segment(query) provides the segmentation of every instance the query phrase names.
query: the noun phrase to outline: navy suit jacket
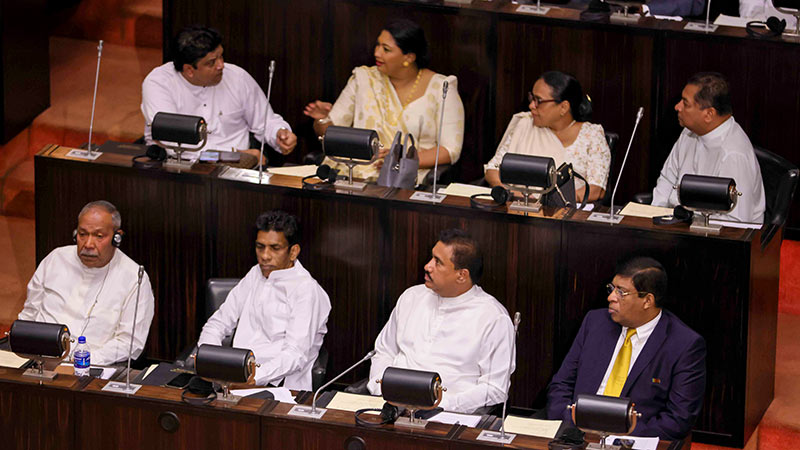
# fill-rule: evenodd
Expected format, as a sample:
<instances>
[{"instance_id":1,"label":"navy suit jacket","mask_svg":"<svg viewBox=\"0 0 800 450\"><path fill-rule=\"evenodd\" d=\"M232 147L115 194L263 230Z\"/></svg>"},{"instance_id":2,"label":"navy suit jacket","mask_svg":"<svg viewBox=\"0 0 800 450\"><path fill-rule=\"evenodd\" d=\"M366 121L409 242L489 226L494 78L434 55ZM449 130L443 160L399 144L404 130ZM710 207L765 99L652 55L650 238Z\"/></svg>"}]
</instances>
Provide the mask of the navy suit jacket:
<instances>
[{"instance_id":1,"label":"navy suit jacket","mask_svg":"<svg viewBox=\"0 0 800 450\"><path fill-rule=\"evenodd\" d=\"M620 396L630 398L635 404L635 409L642 414L632 434L640 436L657 436L662 439L675 440L684 438L690 431L698 415L704 399L706 346L704 339L667 310L662 310L662 315L630 371ZM574 341L564 361L549 386L547 411L549 419L561 419L567 424L573 424L567 405L574 403L579 394L596 394L612 358L622 327L612 320L606 309L590 311L586 316Z\"/></svg>"}]
</instances>

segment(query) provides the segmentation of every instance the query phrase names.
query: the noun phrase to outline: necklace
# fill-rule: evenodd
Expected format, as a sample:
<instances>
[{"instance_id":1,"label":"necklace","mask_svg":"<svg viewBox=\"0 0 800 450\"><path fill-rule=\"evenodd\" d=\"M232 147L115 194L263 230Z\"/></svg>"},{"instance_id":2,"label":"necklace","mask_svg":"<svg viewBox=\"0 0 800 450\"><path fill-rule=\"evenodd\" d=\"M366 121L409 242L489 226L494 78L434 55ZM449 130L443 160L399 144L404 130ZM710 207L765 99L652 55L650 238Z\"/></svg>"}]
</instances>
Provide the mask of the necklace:
<instances>
[{"instance_id":1,"label":"necklace","mask_svg":"<svg viewBox=\"0 0 800 450\"><path fill-rule=\"evenodd\" d=\"M417 87L421 77L421 74L422 70L420 69L417 74L415 80L409 93L406 97L405 102L402 103L403 108L410 103L411 99L412 99Z\"/></svg>"}]
</instances>

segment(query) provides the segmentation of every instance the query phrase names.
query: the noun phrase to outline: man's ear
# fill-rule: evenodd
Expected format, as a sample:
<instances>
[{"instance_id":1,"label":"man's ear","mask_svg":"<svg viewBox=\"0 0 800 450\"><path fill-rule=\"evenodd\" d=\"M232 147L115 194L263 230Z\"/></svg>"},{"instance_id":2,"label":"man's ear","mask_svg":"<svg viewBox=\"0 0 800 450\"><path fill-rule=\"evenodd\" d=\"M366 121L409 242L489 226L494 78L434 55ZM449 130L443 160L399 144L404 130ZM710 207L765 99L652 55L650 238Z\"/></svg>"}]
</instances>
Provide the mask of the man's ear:
<instances>
[{"instance_id":1,"label":"man's ear","mask_svg":"<svg viewBox=\"0 0 800 450\"><path fill-rule=\"evenodd\" d=\"M296 261L300 253L301 248L299 244L296 244L292 245L289 252L291 262L295 262Z\"/></svg>"},{"instance_id":2,"label":"man's ear","mask_svg":"<svg viewBox=\"0 0 800 450\"><path fill-rule=\"evenodd\" d=\"M708 107L703 110L703 114L704 114L703 118L705 123L710 123L714 121L718 116L718 114L717 110L713 107Z\"/></svg>"},{"instance_id":3,"label":"man's ear","mask_svg":"<svg viewBox=\"0 0 800 450\"><path fill-rule=\"evenodd\" d=\"M183 67L182 73L188 78L193 78L195 69L191 64L184 64Z\"/></svg>"},{"instance_id":4,"label":"man's ear","mask_svg":"<svg viewBox=\"0 0 800 450\"><path fill-rule=\"evenodd\" d=\"M463 268L458 270L458 275L456 280L458 283L462 283L469 282L471 279L469 271L467 268Z\"/></svg>"},{"instance_id":5,"label":"man's ear","mask_svg":"<svg viewBox=\"0 0 800 450\"><path fill-rule=\"evenodd\" d=\"M644 298L644 308L647 309L655 307L655 298L653 294L651 293L647 293Z\"/></svg>"}]
</instances>

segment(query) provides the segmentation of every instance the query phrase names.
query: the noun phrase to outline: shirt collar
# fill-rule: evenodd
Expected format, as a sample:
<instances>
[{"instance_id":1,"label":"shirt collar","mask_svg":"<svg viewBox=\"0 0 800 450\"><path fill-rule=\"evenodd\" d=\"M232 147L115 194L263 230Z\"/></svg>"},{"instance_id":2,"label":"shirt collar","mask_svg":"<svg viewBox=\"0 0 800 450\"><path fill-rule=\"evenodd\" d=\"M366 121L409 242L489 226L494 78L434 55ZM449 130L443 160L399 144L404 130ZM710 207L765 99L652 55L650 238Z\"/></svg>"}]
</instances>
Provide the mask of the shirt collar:
<instances>
[{"instance_id":1,"label":"shirt collar","mask_svg":"<svg viewBox=\"0 0 800 450\"><path fill-rule=\"evenodd\" d=\"M198 86L191 83L185 78L182 72L175 71L176 75L179 78L181 83L189 90L191 94L195 96L199 95L205 91L208 88L203 86Z\"/></svg>"},{"instance_id":2,"label":"shirt collar","mask_svg":"<svg viewBox=\"0 0 800 450\"><path fill-rule=\"evenodd\" d=\"M721 148L723 142L734 122L733 116L730 116L728 119L711 131L702 136L698 136L698 138L703 145L708 149L715 150Z\"/></svg>"},{"instance_id":3,"label":"shirt collar","mask_svg":"<svg viewBox=\"0 0 800 450\"><path fill-rule=\"evenodd\" d=\"M659 314L648 322L636 328L636 334L630 339L636 339L640 342L646 341L652 333L656 327L663 313L660 310ZM627 333L628 327L622 327L622 334L624 335Z\"/></svg>"},{"instance_id":4,"label":"shirt collar","mask_svg":"<svg viewBox=\"0 0 800 450\"><path fill-rule=\"evenodd\" d=\"M269 277L264 280L269 280L274 282L277 281L290 279L296 277L301 270L303 270L303 267L299 260L295 260L294 264L292 267L285 269L275 270L270 273Z\"/></svg>"},{"instance_id":5,"label":"shirt collar","mask_svg":"<svg viewBox=\"0 0 800 450\"><path fill-rule=\"evenodd\" d=\"M441 297L434 293L434 295L437 295L438 302L440 307L446 308L451 307L457 307L462 305L474 298L481 288L477 285L473 285L469 290L462 294L458 296L454 297Z\"/></svg>"}]
</instances>

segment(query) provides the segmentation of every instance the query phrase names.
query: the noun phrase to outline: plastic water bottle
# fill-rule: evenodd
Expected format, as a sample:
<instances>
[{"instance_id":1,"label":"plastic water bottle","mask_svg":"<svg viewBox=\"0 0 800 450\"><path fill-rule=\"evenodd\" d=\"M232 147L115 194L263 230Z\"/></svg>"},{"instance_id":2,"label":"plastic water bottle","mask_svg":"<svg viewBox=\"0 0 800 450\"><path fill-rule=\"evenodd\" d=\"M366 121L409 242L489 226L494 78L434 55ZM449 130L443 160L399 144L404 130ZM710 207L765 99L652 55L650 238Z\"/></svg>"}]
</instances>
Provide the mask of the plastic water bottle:
<instances>
[{"instance_id":1,"label":"plastic water bottle","mask_svg":"<svg viewBox=\"0 0 800 450\"><path fill-rule=\"evenodd\" d=\"M78 343L73 354L74 370L74 376L89 376L90 370L90 350L88 345L84 336L79 336Z\"/></svg>"}]
</instances>

